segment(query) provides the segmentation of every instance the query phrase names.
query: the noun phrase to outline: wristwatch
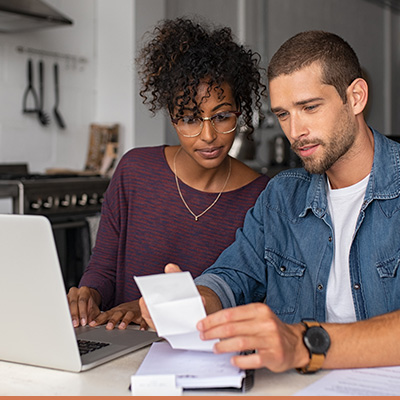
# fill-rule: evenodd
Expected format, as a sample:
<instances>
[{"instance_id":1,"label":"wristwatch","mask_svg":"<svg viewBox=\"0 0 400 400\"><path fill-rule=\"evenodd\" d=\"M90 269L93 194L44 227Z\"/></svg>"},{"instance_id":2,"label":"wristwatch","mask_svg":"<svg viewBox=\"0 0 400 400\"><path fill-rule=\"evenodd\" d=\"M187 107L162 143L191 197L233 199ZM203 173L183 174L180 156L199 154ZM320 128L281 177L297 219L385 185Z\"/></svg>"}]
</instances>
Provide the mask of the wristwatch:
<instances>
[{"instance_id":1,"label":"wristwatch","mask_svg":"<svg viewBox=\"0 0 400 400\"><path fill-rule=\"evenodd\" d=\"M306 329L303 335L303 341L310 354L310 361L306 366L301 368L297 368L297 371L304 374L317 372L321 368L323 364L328 350L330 346L330 338L328 333L318 322L314 321L309 321L303 320L302 322Z\"/></svg>"}]
</instances>

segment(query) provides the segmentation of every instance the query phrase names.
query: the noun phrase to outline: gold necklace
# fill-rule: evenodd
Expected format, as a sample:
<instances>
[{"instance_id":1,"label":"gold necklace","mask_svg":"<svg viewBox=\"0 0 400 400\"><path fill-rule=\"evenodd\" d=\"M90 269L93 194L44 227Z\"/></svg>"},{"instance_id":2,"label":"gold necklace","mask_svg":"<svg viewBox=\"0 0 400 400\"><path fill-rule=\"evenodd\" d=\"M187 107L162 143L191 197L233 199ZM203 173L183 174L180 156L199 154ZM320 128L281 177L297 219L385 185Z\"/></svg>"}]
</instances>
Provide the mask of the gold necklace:
<instances>
[{"instance_id":1,"label":"gold necklace","mask_svg":"<svg viewBox=\"0 0 400 400\"><path fill-rule=\"evenodd\" d=\"M178 154L182 148L181 146L178 151L175 153L173 161L174 172L177 189L180 197L183 203L192 216L194 217L195 221L196 221L208 211L216 204L224 190L225 189L231 174L231 160L229 157L229 169L227 177L223 186L221 190L218 194L216 198L212 203L211 205L207 207L204 211L197 215L192 211L186 202L182 194L179 183L179 180L177 176L176 169L176 159Z\"/></svg>"}]
</instances>

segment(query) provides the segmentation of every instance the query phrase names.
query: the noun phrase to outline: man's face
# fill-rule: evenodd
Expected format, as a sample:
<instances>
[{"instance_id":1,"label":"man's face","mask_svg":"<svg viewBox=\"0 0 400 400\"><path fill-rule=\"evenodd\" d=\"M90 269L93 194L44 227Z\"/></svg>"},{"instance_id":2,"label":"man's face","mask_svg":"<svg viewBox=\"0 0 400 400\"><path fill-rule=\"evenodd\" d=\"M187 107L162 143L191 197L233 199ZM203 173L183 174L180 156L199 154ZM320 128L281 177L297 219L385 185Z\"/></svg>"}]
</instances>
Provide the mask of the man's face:
<instances>
[{"instance_id":1,"label":"man's face","mask_svg":"<svg viewBox=\"0 0 400 400\"><path fill-rule=\"evenodd\" d=\"M330 85L323 84L321 80L321 69L319 63L314 63L290 75L281 75L271 81L269 85L271 104L271 109L277 117L284 132L291 144L292 148L301 159L306 170L311 173L321 174L327 171L340 160L344 160L355 140L356 129L357 125L350 106L343 103L336 89Z\"/></svg>"}]
</instances>

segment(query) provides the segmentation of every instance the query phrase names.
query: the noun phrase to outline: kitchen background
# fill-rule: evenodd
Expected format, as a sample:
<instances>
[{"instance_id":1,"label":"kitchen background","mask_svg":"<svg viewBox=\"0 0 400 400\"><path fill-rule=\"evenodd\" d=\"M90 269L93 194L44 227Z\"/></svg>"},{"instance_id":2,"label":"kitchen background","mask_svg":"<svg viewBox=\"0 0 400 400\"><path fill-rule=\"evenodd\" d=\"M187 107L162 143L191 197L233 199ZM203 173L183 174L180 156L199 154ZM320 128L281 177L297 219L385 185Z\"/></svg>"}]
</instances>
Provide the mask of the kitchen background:
<instances>
[{"instance_id":1,"label":"kitchen background","mask_svg":"<svg viewBox=\"0 0 400 400\"><path fill-rule=\"evenodd\" d=\"M368 123L383 133L393 136L400 136L400 78L400 0L107 0L47 0L43 1L74 23L45 28L48 23L36 24L36 29L22 30L18 16L2 11L7 5L21 3L33 5L39 0L0 0L0 173L2 165L26 163L30 172L44 174L49 167L84 171L88 154L92 123L109 126L118 124L119 132L118 158L132 147L177 143L176 135L166 115L152 117L140 99L134 59L143 42L143 35L161 19L197 15L220 25L230 26L238 40L260 52L265 68L271 56L284 41L299 31L317 29L332 31L344 37L357 52L370 85L370 104L367 114ZM68 286L76 283L87 262L96 229L102 194L108 183L108 178L73 178L63 181L33 180L22 183L6 181L0 177L0 212L16 212L48 215L52 222L64 275ZM296 165L297 161L289 151L278 125L269 113L267 102L263 108L267 118L260 122L253 142L242 141L239 134L231 152L257 170L273 175L280 169ZM38 92L39 62L44 66L44 112L50 116L50 124L42 125L35 113L23 113L23 97L28 84L28 59L32 60L34 89ZM59 65L59 111L65 123L64 129L57 123L53 110L56 100L53 65ZM33 107L31 94L28 107Z\"/></svg>"},{"instance_id":2,"label":"kitchen background","mask_svg":"<svg viewBox=\"0 0 400 400\"><path fill-rule=\"evenodd\" d=\"M90 123L119 124L120 130L119 156L132 147L176 142L175 137L164 114L152 118L139 99L134 62L135 54L142 41L143 34L162 18L197 14L223 25L229 25L240 40L259 51L265 64L282 42L299 31L309 29L325 29L341 34L354 47L370 80L371 90L371 106L368 118L370 124L384 133L397 135L400 127L399 104L399 66L400 58L398 1L336 0L204 0L200 1L190 0L45 0L48 4L72 20L73 25L5 33L0 33L0 163L27 162L31 171L42 172L51 167L83 169L88 151ZM22 113L22 97L27 84L27 58L33 59L35 89L38 90L38 60L44 61L44 110L52 117L49 126L40 125L36 116ZM53 78L53 62L59 63L60 97L59 109L65 121L66 129L59 129L52 112L55 100ZM256 136L261 164L268 162L267 138L279 131L278 127L269 128L266 121ZM17 51L18 46L70 55L69 58L31 54Z\"/></svg>"}]
</instances>

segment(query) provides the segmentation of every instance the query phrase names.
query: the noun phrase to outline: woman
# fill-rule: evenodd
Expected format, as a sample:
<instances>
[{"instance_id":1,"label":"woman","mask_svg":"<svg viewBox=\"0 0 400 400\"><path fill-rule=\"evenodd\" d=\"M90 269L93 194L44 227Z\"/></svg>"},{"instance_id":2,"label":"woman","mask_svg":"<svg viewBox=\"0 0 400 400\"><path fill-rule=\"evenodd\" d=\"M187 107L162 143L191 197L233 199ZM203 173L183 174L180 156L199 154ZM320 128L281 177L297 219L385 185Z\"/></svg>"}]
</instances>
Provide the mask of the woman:
<instances>
[{"instance_id":1,"label":"woman","mask_svg":"<svg viewBox=\"0 0 400 400\"><path fill-rule=\"evenodd\" d=\"M132 322L145 326L141 318L138 302L140 295L132 276L162 273L166 263L172 262L180 265L195 277L215 261L219 254L234 240L236 229L242 225L246 212L252 205L269 180L227 154L233 143L240 118L249 134L254 130L252 125L253 107L261 108L261 95L266 91L260 76L257 55L234 42L229 28L210 30L188 19L165 20L155 29L150 40L142 50L137 60L142 83L141 95L151 111L167 110L181 145L133 149L123 156L114 174L104 200L99 231L91 259L78 288L71 288L68 297L74 326L89 324L94 325L106 323L110 330L120 321L119 328L123 329Z\"/></svg>"}]
</instances>

